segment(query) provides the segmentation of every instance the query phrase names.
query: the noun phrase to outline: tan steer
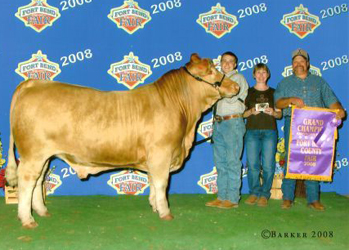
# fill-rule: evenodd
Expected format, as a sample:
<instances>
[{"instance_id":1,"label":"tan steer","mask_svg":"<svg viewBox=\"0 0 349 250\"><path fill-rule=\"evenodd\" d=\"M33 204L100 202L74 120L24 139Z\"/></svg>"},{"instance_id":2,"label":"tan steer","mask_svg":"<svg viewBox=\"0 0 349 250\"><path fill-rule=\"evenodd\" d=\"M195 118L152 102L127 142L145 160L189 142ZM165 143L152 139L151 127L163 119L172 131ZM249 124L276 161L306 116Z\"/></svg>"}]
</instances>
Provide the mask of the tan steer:
<instances>
[{"instance_id":1,"label":"tan steer","mask_svg":"<svg viewBox=\"0 0 349 250\"><path fill-rule=\"evenodd\" d=\"M190 61L185 67L170 71L153 83L130 91L115 91L105 92L80 86L42 80L27 80L18 86L13 96L10 117L10 141L8 165L5 178L12 187L18 184L19 197L18 216L25 228L33 228L38 226L31 213L32 208L41 216L50 216L44 203L42 191L43 180L51 159L57 157L65 161L76 171L79 178L85 178L89 175L116 168L136 168L148 173L150 188L149 202L154 211L158 212L161 219L169 220L173 218L170 211L166 197L166 190L170 172L179 169L187 156L194 140L196 123L200 118L202 112L206 110L222 97L231 97L239 92L238 84L218 72L210 59L201 59L197 54L193 54ZM15 147L20 155L21 161L17 167L14 153Z\"/></svg>"}]
</instances>

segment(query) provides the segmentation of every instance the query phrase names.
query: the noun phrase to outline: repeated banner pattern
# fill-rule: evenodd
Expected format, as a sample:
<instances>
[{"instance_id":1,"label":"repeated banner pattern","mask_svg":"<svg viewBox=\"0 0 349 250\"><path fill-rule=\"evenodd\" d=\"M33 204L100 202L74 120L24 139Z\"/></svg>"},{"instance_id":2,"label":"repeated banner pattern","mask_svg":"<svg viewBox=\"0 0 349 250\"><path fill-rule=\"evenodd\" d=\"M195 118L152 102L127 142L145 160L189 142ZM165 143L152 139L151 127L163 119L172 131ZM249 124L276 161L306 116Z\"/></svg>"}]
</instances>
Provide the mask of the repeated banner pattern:
<instances>
[{"instance_id":1,"label":"repeated banner pattern","mask_svg":"<svg viewBox=\"0 0 349 250\"><path fill-rule=\"evenodd\" d=\"M0 74L2 78L0 85L0 130L5 160L9 137L9 113L12 94L19 83L28 78L53 80L82 85L107 91L116 90L127 91L152 82L168 71L182 66L189 61L190 55L195 52L201 56L211 58L219 70L220 53L232 50L239 58L238 69L246 78L250 86L254 85L252 74L254 65L261 62L267 64L271 71L270 86L275 87L282 78L292 74L291 52L299 47L305 49L310 55L311 73L322 76L329 83L344 106L348 106L349 73L348 68L349 40L349 29L348 2L344 0L283 0L219 0L27 0L2 0L0 4L1 13L0 20ZM121 170L90 177L86 180L80 181L73 169L60 160L54 160L46 179L46 188L49 194L60 195L84 195L103 194L107 195L130 194L149 194L147 174L130 170ZM217 189L212 147L209 141L193 148L183 168L171 177L169 193L215 193ZM347 121L340 126L335 160L333 182L322 184L321 190L349 194L348 142L349 138ZM196 141L203 139L212 134L212 112L205 112L197 128ZM281 173L284 162L283 120L278 122L279 138L277 158L277 173ZM248 193L246 167L244 165L242 193ZM246 162L244 155L241 161ZM124 107L131 112L130 107Z\"/></svg>"}]
</instances>

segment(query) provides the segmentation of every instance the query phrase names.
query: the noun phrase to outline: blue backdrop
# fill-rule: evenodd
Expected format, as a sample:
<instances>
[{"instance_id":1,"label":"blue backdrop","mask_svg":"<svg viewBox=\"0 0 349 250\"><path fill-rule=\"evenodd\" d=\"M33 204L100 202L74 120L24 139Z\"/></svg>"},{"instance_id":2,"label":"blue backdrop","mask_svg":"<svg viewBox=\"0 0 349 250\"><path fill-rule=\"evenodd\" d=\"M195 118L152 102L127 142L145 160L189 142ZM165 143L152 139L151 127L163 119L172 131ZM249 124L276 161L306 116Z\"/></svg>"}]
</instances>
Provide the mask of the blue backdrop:
<instances>
[{"instance_id":1,"label":"blue backdrop","mask_svg":"<svg viewBox=\"0 0 349 250\"><path fill-rule=\"evenodd\" d=\"M348 106L348 85L349 81L348 60L349 43L348 38L348 1L344 0L282 0L222 0L218 2L210 0L142 0L134 1L112 0L15 0L0 0L0 78L0 129L5 158L7 153L9 134L9 113L11 97L17 85L27 77L47 78L97 88L103 90L125 90L153 82L169 70L183 66L189 60L191 53L196 52L202 56L218 60L221 53L230 50L237 54L239 59L238 69L253 86L252 69L255 63L262 62L267 63L271 71L270 85L275 88L277 84L285 75L290 74L291 52L299 47L305 49L310 55L311 69L313 73L320 74L328 81L344 106ZM48 178L49 192L58 195L82 195L97 194L116 195L117 191L112 186L119 188L118 193L126 192L135 187L124 181L132 179L136 184L137 193L149 193L144 176L133 173L124 174L117 171L90 178L86 181L80 181L72 169L61 160L54 160L51 165L51 173ZM215 181L212 148L208 142L193 148L190 156L181 171L172 175L169 189L169 193L210 193L198 184L205 181L207 187ZM332 183L322 183L321 187L322 191L333 191L343 194L349 194L348 139L348 124L344 123L339 132L336 156L336 167ZM131 62L139 65L138 70L128 71L126 65ZM244 175L242 193L248 193L247 179ZM203 116L203 123L211 119L211 112ZM284 121L279 121L279 136L283 137L282 125ZM197 133L196 140L202 139L204 135ZM204 129L209 130L209 123Z\"/></svg>"}]
</instances>

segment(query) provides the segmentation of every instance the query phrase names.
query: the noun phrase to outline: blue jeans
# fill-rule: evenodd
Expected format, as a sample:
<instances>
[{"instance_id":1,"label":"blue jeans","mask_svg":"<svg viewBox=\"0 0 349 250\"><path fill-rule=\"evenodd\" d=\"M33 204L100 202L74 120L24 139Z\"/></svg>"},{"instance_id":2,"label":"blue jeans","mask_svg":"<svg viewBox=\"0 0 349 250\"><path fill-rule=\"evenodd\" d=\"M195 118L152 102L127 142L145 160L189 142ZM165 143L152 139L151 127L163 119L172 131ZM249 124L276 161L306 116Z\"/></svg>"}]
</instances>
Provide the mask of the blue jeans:
<instances>
[{"instance_id":1,"label":"blue jeans","mask_svg":"<svg viewBox=\"0 0 349 250\"><path fill-rule=\"evenodd\" d=\"M305 182L306 192L306 196L308 203L311 203L319 200L319 181L314 181L306 180ZM283 200L289 200L293 201L294 199L296 180L292 179L288 179L284 178L282 184ZM285 124L284 129L285 139L286 161L287 163L288 153L288 149L290 132L291 118L289 117L285 117ZM287 171L287 168L285 168L285 175Z\"/></svg>"},{"instance_id":2,"label":"blue jeans","mask_svg":"<svg viewBox=\"0 0 349 250\"><path fill-rule=\"evenodd\" d=\"M241 156L243 148L243 137L245 133L245 124L242 118L234 118L229 120L220 122L214 122L213 139L214 160L217 170L217 175L218 199L223 200L228 200L234 203L238 203L240 198L241 176L242 165L241 160Z\"/></svg>"},{"instance_id":3,"label":"blue jeans","mask_svg":"<svg viewBox=\"0 0 349 250\"><path fill-rule=\"evenodd\" d=\"M246 154L247 158L248 174L247 173L250 194L259 197L263 196L269 199L271 194L270 191L272 186L275 170L275 157L277 141L277 130L247 130L245 138ZM263 183L261 186L260 179L260 175L261 167L262 165L263 173L262 177Z\"/></svg>"}]
</instances>

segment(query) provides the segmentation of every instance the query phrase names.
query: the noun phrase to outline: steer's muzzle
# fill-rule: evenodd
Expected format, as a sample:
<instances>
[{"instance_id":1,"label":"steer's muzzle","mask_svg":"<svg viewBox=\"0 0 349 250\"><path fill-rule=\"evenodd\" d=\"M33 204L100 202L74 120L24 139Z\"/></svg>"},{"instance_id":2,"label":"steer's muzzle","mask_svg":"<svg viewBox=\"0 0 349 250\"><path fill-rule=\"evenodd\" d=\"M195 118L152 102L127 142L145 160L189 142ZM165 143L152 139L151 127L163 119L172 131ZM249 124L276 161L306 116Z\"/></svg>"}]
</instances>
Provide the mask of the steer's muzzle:
<instances>
[{"instance_id":1,"label":"steer's muzzle","mask_svg":"<svg viewBox=\"0 0 349 250\"><path fill-rule=\"evenodd\" d=\"M222 98L223 97L227 97L229 98L233 96L238 94L240 89L239 84L226 77L222 83L220 90Z\"/></svg>"}]
</instances>

